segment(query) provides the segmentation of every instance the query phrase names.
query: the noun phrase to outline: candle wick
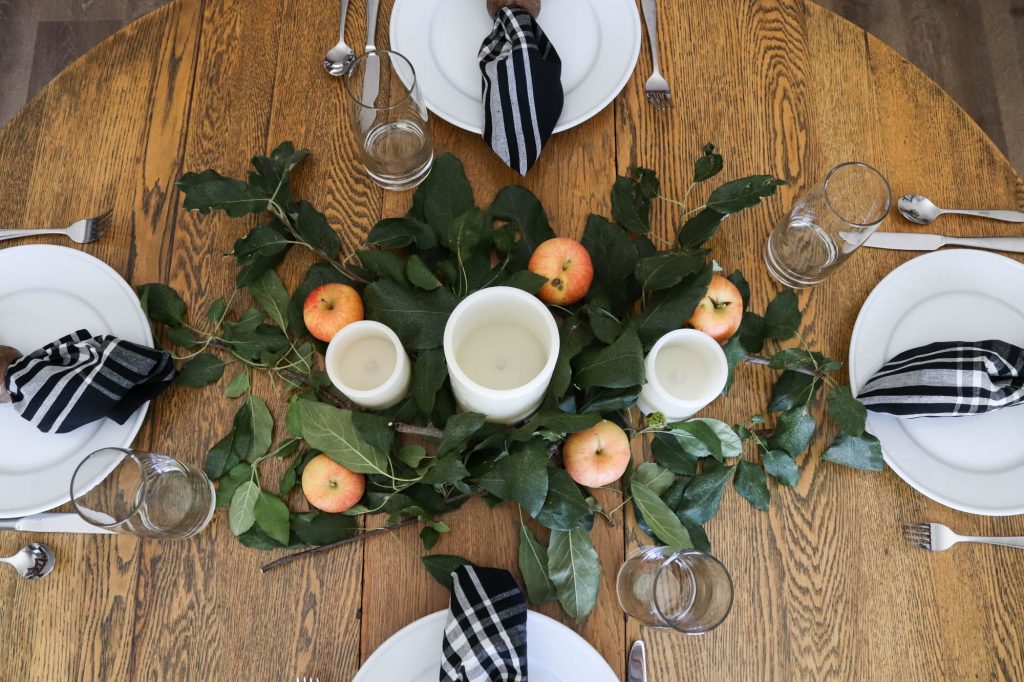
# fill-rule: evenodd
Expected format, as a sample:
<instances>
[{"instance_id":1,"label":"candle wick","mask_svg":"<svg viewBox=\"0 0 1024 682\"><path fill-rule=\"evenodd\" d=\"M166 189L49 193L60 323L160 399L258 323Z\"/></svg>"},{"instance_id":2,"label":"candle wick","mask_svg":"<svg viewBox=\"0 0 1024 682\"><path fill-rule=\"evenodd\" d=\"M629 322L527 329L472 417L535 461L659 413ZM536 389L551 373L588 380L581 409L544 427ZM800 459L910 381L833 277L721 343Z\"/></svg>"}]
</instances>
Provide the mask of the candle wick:
<instances>
[{"instance_id":1,"label":"candle wick","mask_svg":"<svg viewBox=\"0 0 1024 682\"><path fill-rule=\"evenodd\" d=\"M496 360L496 368L499 370L504 370L506 367L506 360L503 358Z\"/></svg>"}]
</instances>

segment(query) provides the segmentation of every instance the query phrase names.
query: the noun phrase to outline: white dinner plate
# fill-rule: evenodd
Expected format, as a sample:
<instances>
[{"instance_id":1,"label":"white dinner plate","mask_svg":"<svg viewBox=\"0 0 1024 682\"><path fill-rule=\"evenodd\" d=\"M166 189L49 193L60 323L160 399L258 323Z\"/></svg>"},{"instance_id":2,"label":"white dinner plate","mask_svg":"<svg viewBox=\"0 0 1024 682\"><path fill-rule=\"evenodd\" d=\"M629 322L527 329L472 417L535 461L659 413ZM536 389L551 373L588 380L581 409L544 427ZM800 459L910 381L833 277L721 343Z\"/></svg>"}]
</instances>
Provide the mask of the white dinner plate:
<instances>
[{"instance_id":1,"label":"white dinner plate","mask_svg":"<svg viewBox=\"0 0 1024 682\"><path fill-rule=\"evenodd\" d=\"M422 94L429 109L452 124L478 134L482 133L484 117L481 95L481 75L477 56L482 43L494 26L483 0L395 0L390 23L390 42L392 49L406 56L414 66ZM538 21L562 59L563 111L554 132L560 132L580 124L597 114L613 100L627 83L637 63L641 42L640 18L634 0L546 0Z\"/></svg>"},{"instance_id":2,"label":"white dinner plate","mask_svg":"<svg viewBox=\"0 0 1024 682\"><path fill-rule=\"evenodd\" d=\"M540 613L528 610L527 625L527 650L529 679L533 682L619 682L617 677L599 653L579 635L560 623ZM444 628L447 620L448 611L438 611L408 625L386 640L368 659L356 675L352 682L437 682L439 676Z\"/></svg>"},{"instance_id":3,"label":"white dinner plate","mask_svg":"<svg viewBox=\"0 0 1024 682\"><path fill-rule=\"evenodd\" d=\"M28 245L0 250L0 344L28 353L79 329L86 329L94 335L109 334L145 346L153 347L151 330L136 295L124 279L104 263L81 251L52 245ZM18 517L48 510L69 501L71 476L84 456L104 447L129 447L141 426L148 406L141 407L123 426L109 420L98 421L65 434L44 434L20 417L11 404L0 404L0 518Z\"/></svg>"},{"instance_id":4,"label":"white dinner plate","mask_svg":"<svg viewBox=\"0 0 1024 682\"><path fill-rule=\"evenodd\" d=\"M862 306L852 334L849 361L850 380L855 394L885 362L901 352L933 342L996 339L1024 347L1024 265L1002 256L976 250L956 249L919 256L894 270L878 284ZM1024 405L968 417L904 419L868 412L867 428L880 439L886 463L909 484L938 503L969 513L998 516L1024 513Z\"/></svg>"}]
</instances>

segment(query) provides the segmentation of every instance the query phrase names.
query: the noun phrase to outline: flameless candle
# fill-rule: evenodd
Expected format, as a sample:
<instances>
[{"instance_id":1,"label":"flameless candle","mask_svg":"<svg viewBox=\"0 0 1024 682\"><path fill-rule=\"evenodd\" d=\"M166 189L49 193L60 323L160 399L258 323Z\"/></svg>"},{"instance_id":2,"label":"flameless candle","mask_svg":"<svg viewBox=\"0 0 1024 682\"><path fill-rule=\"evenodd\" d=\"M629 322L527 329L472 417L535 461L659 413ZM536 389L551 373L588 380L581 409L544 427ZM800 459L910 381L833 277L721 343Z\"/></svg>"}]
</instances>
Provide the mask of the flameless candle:
<instances>
[{"instance_id":1,"label":"flameless candle","mask_svg":"<svg viewBox=\"0 0 1024 682\"><path fill-rule=\"evenodd\" d=\"M680 420L690 417L715 399L724 389L728 373L727 359L720 345L707 334L693 329L680 329L669 333L659 339L646 357L645 364L647 382L642 389L637 405L645 415L660 411L670 420Z\"/></svg>"},{"instance_id":2,"label":"flameless candle","mask_svg":"<svg viewBox=\"0 0 1024 682\"><path fill-rule=\"evenodd\" d=\"M409 359L396 334L389 327L377 322L363 320L346 325L334 336L329 345L325 357L327 373L334 386L355 404L368 409L382 409L393 406L408 394L411 381L411 367Z\"/></svg>"},{"instance_id":3,"label":"flameless candle","mask_svg":"<svg viewBox=\"0 0 1024 682\"><path fill-rule=\"evenodd\" d=\"M512 423L523 420L539 407L552 377L559 350L558 330L554 318L546 306L535 297L521 290L509 287L492 287L474 293L461 302L451 314L445 328L443 344L449 375L458 406L461 410L482 413L491 422Z\"/></svg>"}]
</instances>

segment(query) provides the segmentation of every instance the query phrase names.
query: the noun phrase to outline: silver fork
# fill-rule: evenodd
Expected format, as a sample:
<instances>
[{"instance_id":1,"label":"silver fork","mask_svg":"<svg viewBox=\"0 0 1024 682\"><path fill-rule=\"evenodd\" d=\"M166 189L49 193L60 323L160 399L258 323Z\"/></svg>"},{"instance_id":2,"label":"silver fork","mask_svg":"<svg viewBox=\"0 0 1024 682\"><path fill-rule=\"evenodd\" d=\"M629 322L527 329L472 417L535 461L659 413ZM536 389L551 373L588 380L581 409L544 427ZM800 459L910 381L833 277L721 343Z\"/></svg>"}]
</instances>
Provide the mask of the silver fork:
<instances>
[{"instance_id":1,"label":"silver fork","mask_svg":"<svg viewBox=\"0 0 1024 682\"><path fill-rule=\"evenodd\" d=\"M45 236L62 235L68 237L77 243L84 244L97 240L104 235L111 225L112 212L108 211L96 217L80 220L63 229L6 229L0 230L0 241L33 236Z\"/></svg>"},{"instance_id":2,"label":"silver fork","mask_svg":"<svg viewBox=\"0 0 1024 682\"><path fill-rule=\"evenodd\" d=\"M319 677L309 677L303 676L301 677L296 677L296 682L319 682Z\"/></svg>"},{"instance_id":3,"label":"silver fork","mask_svg":"<svg viewBox=\"0 0 1024 682\"><path fill-rule=\"evenodd\" d=\"M1013 547L1024 548L1024 537L998 537L960 536L946 526L938 523L921 523L917 524L907 524L904 528L906 538L910 544L934 551L945 551L959 542L969 542Z\"/></svg>"},{"instance_id":4,"label":"silver fork","mask_svg":"<svg viewBox=\"0 0 1024 682\"><path fill-rule=\"evenodd\" d=\"M656 0L642 0L642 7L650 43L653 63L653 73L646 82L645 87L646 98L653 107L660 110L672 108L671 92L668 83L660 72L658 46L657 27L657 13Z\"/></svg>"}]
</instances>

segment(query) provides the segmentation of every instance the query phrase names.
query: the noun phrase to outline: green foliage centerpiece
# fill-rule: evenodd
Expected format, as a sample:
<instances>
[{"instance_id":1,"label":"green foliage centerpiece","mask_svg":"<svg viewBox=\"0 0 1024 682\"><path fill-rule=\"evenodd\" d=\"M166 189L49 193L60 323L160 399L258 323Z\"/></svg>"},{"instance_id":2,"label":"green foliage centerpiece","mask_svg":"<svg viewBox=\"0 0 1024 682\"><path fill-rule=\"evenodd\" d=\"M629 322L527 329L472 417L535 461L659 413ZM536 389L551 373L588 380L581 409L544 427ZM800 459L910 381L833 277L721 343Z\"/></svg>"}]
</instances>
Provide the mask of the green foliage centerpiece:
<instances>
[{"instance_id":1,"label":"green foliage centerpiece","mask_svg":"<svg viewBox=\"0 0 1024 682\"><path fill-rule=\"evenodd\" d=\"M532 603L557 599L570 616L583 619L596 603L601 568L589 533L596 519L610 515L561 465L561 446L567 437L609 418L635 437L650 437L649 461L627 469L622 482L623 505L632 500L641 529L670 547L710 549L703 525L715 514L728 483L757 510L769 505L768 476L787 487L798 484L799 462L817 428L812 408L821 389L828 388L827 407L841 432L822 459L872 471L882 469L879 442L865 431L865 408L830 377L842 365L802 346L760 356L766 346L797 336L802 317L794 293L783 289L761 315L749 310L749 287L739 270L728 276L744 297L741 329L725 345L730 371L746 359L780 371L766 412L777 413L770 431L762 414L734 427L710 418L668 424L658 413L637 424L632 409L645 380L643 355L663 335L682 326L705 295L715 267L705 246L725 217L754 206L783 183L767 175L723 183L697 208L686 207L676 243L659 248L650 235L650 204L661 197L655 172L638 168L612 186L612 219L590 215L581 241L594 263L594 280L584 299L570 306L551 308L560 322L560 354L544 405L523 424L511 427L486 422L483 415L456 411L441 347L446 318L462 298L481 288L503 284L536 294L547 280L526 269L535 247L556 235L539 200L522 186L504 187L486 208L478 207L460 161L443 155L415 194L409 214L379 221L356 252L343 255L341 241L322 213L292 195L289 175L308 153L284 142L267 157L256 157L247 181L228 178L212 170L186 174L179 183L186 209L267 218L234 243L237 291L210 304L204 319L186 315L184 299L164 284L141 286L142 303L166 341L181 349L178 383L198 389L219 382L228 367L237 368L223 392L239 405L229 432L209 449L204 470L218 483L217 506L228 508L231 531L247 546L263 549L332 545L361 536L361 515L388 513L388 527L418 521L426 551L451 527L441 518L476 494L492 505L511 503L520 508L520 568ZM367 316L394 329L414 363L411 394L391 409L373 413L352 407L319 370L323 344L307 336L302 314L303 301L317 287L337 281L360 291ZM307 462L321 452L367 480L361 502L343 514L292 510L288 502ZM271 373L287 406L286 435L275 443L272 410L250 390L252 371ZM290 294L275 269L296 246L320 257ZM692 188L720 174L723 159L710 144L696 161ZM460 557L425 555L425 566L443 582ZM271 458L284 461L285 473L272 489L261 478L261 465ZM523 520L529 516L551 533L544 543ZM237 312L238 290L246 290L255 304ZM743 458L745 439L756 444L757 461Z\"/></svg>"}]
</instances>

